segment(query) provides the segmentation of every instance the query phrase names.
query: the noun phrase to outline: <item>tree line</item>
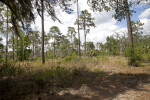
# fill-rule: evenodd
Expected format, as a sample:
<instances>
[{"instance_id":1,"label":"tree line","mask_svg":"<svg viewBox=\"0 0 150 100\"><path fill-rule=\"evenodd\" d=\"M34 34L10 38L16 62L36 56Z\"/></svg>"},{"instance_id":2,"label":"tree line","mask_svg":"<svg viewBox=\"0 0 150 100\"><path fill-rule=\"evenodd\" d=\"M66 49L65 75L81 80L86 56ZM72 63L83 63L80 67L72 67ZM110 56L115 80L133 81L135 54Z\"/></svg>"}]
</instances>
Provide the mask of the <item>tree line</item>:
<instances>
[{"instance_id":1,"label":"tree line","mask_svg":"<svg viewBox=\"0 0 150 100\"><path fill-rule=\"evenodd\" d=\"M5 61L7 64L8 54L8 47L12 47L12 56L13 60L19 60L23 61L29 59L29 58L40 57L42 56L42 63L45 63L45 53L46 56L50 55L54 58L58 56L69 56L76 52L80 57L82 53L80 38L80 30L84 30L84 36L85 42L83 43L84 49L84 54L83 52L84 58L89 51L96 46L91 42L86 42L87 35L90 31L90 27L95 27L94 20L91 14L87 10L81 11L81 14L79 14L79 5L78 0L73 0L76 2L70 2L70 0L52 0L54 1L46 0L25 0L27 1L21 0L0 0L0 4L1 8L0 7L1 16L0 14L1 19L0 24L1 28L0 29L1 33L6 33ZM143 2L147 2L145 4L150 5L148 0L127 1L129 0L88 0L87 4L91 7L92 10L98 12L115 10L115 14L112 17L119 21L122 21L122 19L126 19L127 23L127 30L128 28L127 36L122 37L117 35L116 37L112 36L106 38L107 42L105 44L97 43L98 48L99 46L99 52L104 50L104 52L112 54L118 54L114 52L119 52L119 55L123 53L127 47L128 44L129 51L130 65L134 65L136 61L135 53L136 55L135 49L138 42L140 38L143 41L148 41L149 37L141 35L138 31L142 25L142 23L138 22L132 22L130 17L136 12L130 8L140 4ZM50 15L52 20L62 22L57 17L57 12L55 12L55 7L60 6L66 13L70 14L72 10L70 5L74 4L78 5L77 6L77 18L74 25L77 25L77 33L74 27L68 27L68 33L66 36L62 34L58 27L56 26L51 27L49 33L44 33L44 12L46 11ZM30 23L34 21L36 17L35 11L41 16L42 22L41 21L42 27L41 36L39 36L40 31L33 31L30 27ZM11 32L11 37L8 41L8 36ZM1 43L1 50L2 52L4 47ZM49 43L50 38L54 42ZM75 37L76 33L78 34L78 38ZM146 44L147 49L149 44ZM114 47L109 46L114 44ZM139 27L136 26L138 23ZM120 51L118 48L119 45Z\"/></svg>"}]
</instances>

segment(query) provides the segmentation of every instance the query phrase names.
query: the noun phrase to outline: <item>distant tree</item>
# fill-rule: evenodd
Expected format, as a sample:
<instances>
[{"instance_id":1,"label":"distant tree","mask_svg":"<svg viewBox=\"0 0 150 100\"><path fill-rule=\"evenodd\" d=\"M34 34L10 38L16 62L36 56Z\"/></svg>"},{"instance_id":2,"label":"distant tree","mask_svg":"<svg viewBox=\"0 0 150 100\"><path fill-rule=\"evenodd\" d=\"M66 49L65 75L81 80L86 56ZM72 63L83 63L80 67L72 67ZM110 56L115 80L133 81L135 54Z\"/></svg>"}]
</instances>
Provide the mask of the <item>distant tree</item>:
<instances>
[{"instance_id":1,"label":"distant tree","mask_svg":"<svg viewBox=\"0 0 150 100\"><path fill-rule=\"evenodd\" d=\"M140 43L142 43L140 45L143 52L143 54L147 54L150 53L150 44L149 39L150 41L150 36L148 35L144 35L146 36L142 36Z\"/></svg>"},{"instance_id":2,"label":"distant tree","mask_svg":"<svg viewBox=\"0 0 150 100\"><path fill-rule=\"evenodd\" d=\"M79 43L78 45L79 41L78 43L79 40L75 37L73 42L74 48L76 51L77 53L78 51L78 47Z\"/></svg>"},{"instance_id":3,"label":"distant tree","mask_svg":"<svg viewBox=\"0 0 150 100\"><path fill-rule=\"evenodd\" d=\"M102 44L104 43L98 42L97 41L96 45L99 50L105 50L105 46Z\"/></svg>"},{"instance_id":4,"label":"distant tree","mask_svg":"<svg viewBox=\"0 0 150 100\"><path fill-rule=\"evenodd\" d=\"M73 52L73 38L75 37L76 33L75 28L73 27L68 27L68 31L67 35L71 40L72 50L72 54Z\"/></svg>"},{"instance_id":5,"label":"distant tree","mask_svg":"<svg viewBox=\"0 0 150 100\"><path fill-rule=\"evenodd\" d=\"M9 9L8 10L8 6L7 8L3 6L4 8L1 10L4 11L4 17L2 14L3 24L5 25L2 25L1 33L2 32L5 34L6 38L6 43L5 56L5 62L7 65L8 59L8 35L10 31L10 23L9 25L10 21L10 15L11 13Z\"/></svg>"},{"instance_id":6,"label":"distant tree","mask_svg":"<svg viewBox=\"0 0 150 100\"><path fill-rule=\"evenodd\" d=\"M139 41L140 43L140 38L142 37L143 33L143 25L145 24L139 21L133 22L135 21L131 21L131 23L133 31L133 38L135 42L136 45Z\"/></svg>"},{"instance_id":7,"label":"distant tree","mask_svg":"<svg viewBox=\"0 0 150 100\"><path fill-rule=\"evenodd\" d=\"M4 46L1 42L3 40L0 36L0 59L1 58L0 62L2 62L2 59L4 51Z\"/></svg>"},{"instance_id":8,"label":"distant tree","mask_svg":"<svg viewBox=\"0 0 150 100\"><path fill-rule=\"evenodd\" d=\"M95 49L95 46L93 42L87 42L87 52Z\"/></svg>"},{"instance_id":9,"label":"distant tree","mask_svg":"<svg viewBox=\"0 0 150 100\"><path fill-rule=\"evenodd\" d=\"M78 46L79 50L78 48L79 56L81 56L81 52L80 41L80 33L79 29L80 31L79 24L79 5L78 0L77 1L77 17L78 23L77 21L78 25L77 23L78 27L78 36L79 44L78 42L79 48Z\"/></svg>"},{"instance_id":10,"label":"distant tree","mask_svg":"<svg viewBox=\"0 0 150 100\"><path fill-rule=\"evenodd\" d=\"M123 55L122 54L125 50L127 46L127 41L126 34L128 33L123 32L122 31L123 35L119 35L122 33L117 33L116 31L115 35L117 40L118 39L120 42L120 51L119 55Z\"/></svg>"},{"instance_id":11,"label":"distant tree","mask_svg":"<svg viewBox=\"0 0 150 100\"><path fill-rule=\"evenodd\" d=\"M83 29L84 31L85 44L84 47L84 56L86 56L86 41L87 33L89 33L90 29L90 27L95 27L94 21L94 17L93 19L91 13L90 14L87 10L83 10L85 11L81 11L81 16L80 14L79 23L80 29ZM77 23L78 21L77 19L75 23Z\"/></svg>"},{"instance_id":12,"label":"distant tree","mask_svg":"<svg viewBox=\"0 0 150 100\"><path fill-rule=\"evenodd\" d=\"M68 41L67 36L62 35L60 39L59 48L59 52L60 50L59 55L59 57L61 52L61 57L69 56L72 55L72 52L69 52L72 50L72 46L69 44L71 44L69 40Z\"/></svg>"},{"instance_id":13,"label":"distant tree","mask_svg":"<svg viewBox=\"0 0 150 100\"><path fill-rule=\"evenodd\" d=\"M113 36L109 36L111 37L107 37L106 40L105 47L107 51L108 54L113 55L118 55L119 50L120 52L120 47L119 40L114 38Z\"/></svg>"},{"instance_id":14,"label":"distant tree","mask_svg":"<svg viewBox=\"0 0 150 100\"><path fill-rule=\"evenodd\" d=\"M12 46L10 46L12 49L12 57L14 62L15 60L15 39L13 29L12 31L12 35L9 40L8 42L8 46L10 44Z\"/></svg>"},{"instance_id":15,"label":"distant tree","mask_svg":"<svg viewBox=\"0 0 150 100\"><path fill-rule=\"evenodd\" d=\"M40 40L38 40L39 38L39 31L29 31L28 34L30 34L30 39L29 40L31 41L32 47L32 55L33 59L35 56L35 52L36 50L35 49L37 44L38 46L38 42L36 42Z\"/></svg>"},{"instance_id":16,"label":"distant tree","mask_svg":"<svg viewBox=\"0 0 150 100\"><path fill-rule=\"evenodd\" d=\"M53 47L54 47L53 54L55 59L56 55L56 51L55 53L56 46L56 43L59 38L59 35L61 35L61 33L58 27L56 26L52 26L50 29L49 33L50 35L54 40Z\"/></svg>"}]
</instances>

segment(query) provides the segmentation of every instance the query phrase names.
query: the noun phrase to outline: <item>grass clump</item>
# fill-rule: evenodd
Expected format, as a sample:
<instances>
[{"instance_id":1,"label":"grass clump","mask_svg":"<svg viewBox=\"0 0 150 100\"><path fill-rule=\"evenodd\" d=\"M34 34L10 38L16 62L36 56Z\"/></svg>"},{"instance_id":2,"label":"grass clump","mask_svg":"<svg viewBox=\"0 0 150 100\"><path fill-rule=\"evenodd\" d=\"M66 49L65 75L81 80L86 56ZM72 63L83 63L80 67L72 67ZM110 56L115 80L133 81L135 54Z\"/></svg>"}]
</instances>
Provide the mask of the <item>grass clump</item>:
<instances>
[{"instance_id":1,"label":"grass clump","mask_svg":"<svg viewBox=\"0 0 150 100\"><path fill-rule=\"evenodd\" d=\"M3 76L7 77L14 76L14 77L21 76L23 75L25 71L24 70L21 66L17 65L19 66L15 66L14 64L4 64L0 66L0 77L5 77Z\"/></svg>"}]
</instances>

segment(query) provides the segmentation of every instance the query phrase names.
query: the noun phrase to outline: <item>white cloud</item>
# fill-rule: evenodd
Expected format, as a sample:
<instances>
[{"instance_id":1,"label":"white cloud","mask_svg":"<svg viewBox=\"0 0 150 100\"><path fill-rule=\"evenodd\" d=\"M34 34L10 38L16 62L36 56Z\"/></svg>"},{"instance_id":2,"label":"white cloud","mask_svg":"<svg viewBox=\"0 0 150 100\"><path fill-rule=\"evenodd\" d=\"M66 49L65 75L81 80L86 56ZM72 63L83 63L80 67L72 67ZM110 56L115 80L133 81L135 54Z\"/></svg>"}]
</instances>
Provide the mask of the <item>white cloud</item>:
<instances>
[{"instance_id":1,"label":"white cloud","mask_svg":"<svg viewBox=\"0 0 150 100\"><path fill-rule=\"evenodd\" d=\"M140 20L141 19L150 17L150 8L147 9L138 16Z\"/></svg>"},{"instance_id":2,"label":"white cloud","mask_svg":"<svg viewBox=\"0 0 150 100\"><path fill-rule=\"evenodd\" d=\"M144 35L150 35L150 27L149 29L150 23L150 18L149 20L150 14L150 8L149 8L144 11L138 16L141 22L144 23L143 28Z\"/></svg>"},{"instance_id":3,"label":"white cloud","mask_svg":"<svg viewBox=\"0 0 150 100\"><path fill-rule=\"evenodd\" d=\"M100 13L96 12L96 13L92 11L88 5L87 6L87 1L85 0L80 0L79 3L80 11L83 10L87 9L91 14L92 12L92 16L96 19L95 20L96 27L95 28L91 28L90 32L91 33L87 35L87 41L93 41L94 43L99 42L103 42L103 44L106 40L106 37L111 35L116 31L120 29L116 24L117 22L116 20L112 18L112 16L114 13L114 11L106 12L104 11ZM45 29L46 33L49 31L50 27L55 25L59 27L62 33L65 35L67 34L67 28L70 26L72 26L76 28L76 32L77 30L77 26L74 25L74 23L77 17L76 12L77 14L76 5L77 4L73 5L73 7L74 13L72 14L68 14L64 12L62 12L58 7L57 11L59 12L59 16L58 16L60 20L61 20L63 24L61 24L57 22L53 22L50 18L45 16ZM36 26L39 31L41 31L41 18L38 16L35 22L36 22ZM83 43L84 42L84 38L83 31L80 31L81 42ZM32 27L34 26L33 24Z\"/></svg>"},{"instance_id":4,"label":"white cloud","mask_svg":"<svg viewBox=\"0 0 150 100\"><path fill-rule=\"evenodd\" d=\"M150 35L150 27L149 29L150 25L150 19L144 18L145 19L140 19L141 22L144 23L143 27L144 29L143 28L144 35Z\"/></svg>"}]
</instances>

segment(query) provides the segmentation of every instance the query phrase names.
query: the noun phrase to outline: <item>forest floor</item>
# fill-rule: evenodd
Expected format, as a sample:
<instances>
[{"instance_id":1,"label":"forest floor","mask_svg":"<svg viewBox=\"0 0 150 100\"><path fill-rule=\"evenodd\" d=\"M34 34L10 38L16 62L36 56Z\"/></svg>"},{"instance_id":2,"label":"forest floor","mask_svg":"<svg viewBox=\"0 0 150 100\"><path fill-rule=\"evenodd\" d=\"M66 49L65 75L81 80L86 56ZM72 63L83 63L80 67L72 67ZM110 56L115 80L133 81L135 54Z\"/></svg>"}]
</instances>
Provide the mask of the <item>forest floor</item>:
<instances>
[{"instance_id":1,"label":"forest floor","mask_svg":"<svg viewBox=\"0 0 150 100\"><path fill-rule=\"evenodd\" d=\"M59 60L47 61L45 65L41 65L36 62L32 62L18 65L24 68L22 71L20 67L15 68L4 68L2 67L5 65L1 65L1 70L0 70L2 74L0 80L0 100L150 100L150 63L144 63L139 67L127 66L127 59L122 57L107 57L105 58L88 58L83 60L77 61L67 61ZM9 72L8 69L11 70L7 75L5 71ZM52 66L58 66L54 68ZM15 70L15 74L13 71ZM17 70L17 75L16 73Z\"/></svg>"}]
</instances>

